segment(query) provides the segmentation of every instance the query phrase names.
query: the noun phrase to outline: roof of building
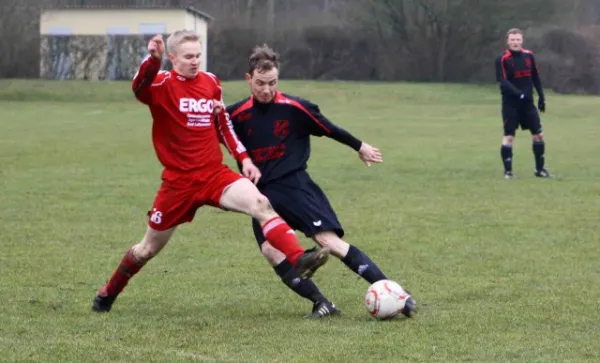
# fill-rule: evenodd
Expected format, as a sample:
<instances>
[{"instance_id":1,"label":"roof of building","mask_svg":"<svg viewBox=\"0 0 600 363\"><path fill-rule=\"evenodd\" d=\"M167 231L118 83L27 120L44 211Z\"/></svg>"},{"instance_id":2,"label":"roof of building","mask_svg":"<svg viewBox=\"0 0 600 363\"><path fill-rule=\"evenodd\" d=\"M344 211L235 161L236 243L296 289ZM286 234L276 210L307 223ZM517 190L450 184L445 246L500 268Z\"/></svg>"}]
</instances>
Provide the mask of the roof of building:
<instances>
[{"instance_id":1,"label":"roof of building","mask_svg":"<svg viewBox=\"0 0 600 363\"><path fill-rule=\"evenodd\" d=\"M174 9L185 10L195 15L208 21L215 19L208 14L190 6L175 6L153 5L103 5L89 4L87 5L51 5L44 7L44 9L51 10L74 9L146 9L159 10Z\"/></svg>"}]
</instances>

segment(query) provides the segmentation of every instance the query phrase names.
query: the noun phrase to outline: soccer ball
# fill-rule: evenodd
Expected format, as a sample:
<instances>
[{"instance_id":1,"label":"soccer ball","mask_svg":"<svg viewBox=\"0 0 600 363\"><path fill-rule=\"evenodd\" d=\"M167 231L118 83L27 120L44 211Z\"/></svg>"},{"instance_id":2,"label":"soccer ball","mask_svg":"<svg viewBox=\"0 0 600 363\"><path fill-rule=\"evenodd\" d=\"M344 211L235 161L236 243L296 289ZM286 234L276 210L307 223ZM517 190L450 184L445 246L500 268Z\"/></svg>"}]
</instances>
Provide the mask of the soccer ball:
<instances>
[{"instance_id":1,"label":"soccer ball","mask_svg":"<svg viewBox=\"0 0 600 363\"><path fill-rule=\"evenodd\" d=\"M367 310L371 315L380 320L386 320L391 319L401 312L404 307L409 295L399 284L391 280L380 280L371 285L368 289L364 300Z\"/></svg>"}]
</instances>

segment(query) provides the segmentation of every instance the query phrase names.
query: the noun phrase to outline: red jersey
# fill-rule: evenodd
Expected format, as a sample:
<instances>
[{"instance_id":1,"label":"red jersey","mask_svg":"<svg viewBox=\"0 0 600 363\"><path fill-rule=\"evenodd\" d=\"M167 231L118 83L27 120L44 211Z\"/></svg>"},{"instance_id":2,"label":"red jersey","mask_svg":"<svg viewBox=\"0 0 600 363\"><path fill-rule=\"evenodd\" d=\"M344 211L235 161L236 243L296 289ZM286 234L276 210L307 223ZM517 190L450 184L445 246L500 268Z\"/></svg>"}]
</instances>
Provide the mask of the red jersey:
<instances>
[{"instance_id":1,"label":"red jersey","mask_svg":"<svg viewBox=\"0 0 600 363\"><path fill-rule=\"evenodd\" d=\"M214 100L222 100L222 91L219 79L211 73L201 72L193 79L188 79L173 71L160 71L161 61L149 56L143 61L132 83L133 92L138 100L149 106L153 119L152 136L154 148L159 160L164 167L163 179L168 179L183 172L198 171L202 174L207 174L223 165L223 156L219 142L224 144L235 159L240 162L249 156L234 132L230 120L224 109L217 118L213 114Z\"/></svg>"}]
</instances>

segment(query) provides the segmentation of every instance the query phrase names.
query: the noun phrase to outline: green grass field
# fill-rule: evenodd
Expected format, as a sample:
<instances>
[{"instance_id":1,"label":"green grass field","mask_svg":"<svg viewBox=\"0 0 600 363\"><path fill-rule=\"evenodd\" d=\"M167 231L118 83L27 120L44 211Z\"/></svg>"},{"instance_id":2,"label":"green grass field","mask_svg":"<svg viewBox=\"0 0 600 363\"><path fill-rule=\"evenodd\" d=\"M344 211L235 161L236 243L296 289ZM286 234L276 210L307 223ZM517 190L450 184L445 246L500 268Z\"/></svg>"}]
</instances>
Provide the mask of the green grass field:
<instances>
[{"instance_id":1,"label":"green grass field","mask_svg":"<svg viewBox=\"0 0 600 363\"><path fill-rule=\"evenodd\" d=\"M133 279L108 315L91 314L90 305L98 287L106 281L127 248L142 237L146 224L145 213L153 201L161 170L151 147L149 111L131 96L128 83L88 83L3 80L0 89L0 362L596 362L600 361L600 248L600 98L548 95L548 114L543 115L547 144L547 166L557 177L552 180L534 179L530 136L520 132L515 145L515 180L503 180L499 150L501 135L498 90L491 86L330 83L282 81L281 90L314 100L332 120L383 151L385 163L366 169L351 150L329 139L315 139L309 170L328 195L347 231L347 240L365 250L389 276L413 291L420 305L420 313L415 319L378 322L369 317L362 303L368 285L334 258L314 277L316 282L344 313L338 320L306 321L301 318L312 306L285 288L258 252L247 217L208 208L200 209L194 222L179 229L167 248ZM224 83L227 103L247 96L245 82Z\"/></svg>"}]
</instances>

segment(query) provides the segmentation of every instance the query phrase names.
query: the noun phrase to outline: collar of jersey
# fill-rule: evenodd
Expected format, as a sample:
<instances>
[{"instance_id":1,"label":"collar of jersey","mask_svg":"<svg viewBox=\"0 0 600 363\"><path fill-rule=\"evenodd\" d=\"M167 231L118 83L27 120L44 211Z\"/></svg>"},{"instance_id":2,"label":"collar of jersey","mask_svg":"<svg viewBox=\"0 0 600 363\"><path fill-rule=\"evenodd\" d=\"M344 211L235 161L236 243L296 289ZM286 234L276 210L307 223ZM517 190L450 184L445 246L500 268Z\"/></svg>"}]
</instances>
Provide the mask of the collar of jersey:
<instances>
[{"instance_id":1,"label":"collar of jersey","mask_svg":"<svg viewBox=\"0 0 600 363\"><path fill-rule=\"evenodd\" d=\"M281 103L281 100L286 99L282 94L280 91L276 91L275 97L274 98L270 103L266 104L256 101L253 95L251 97L253 106L265 106L277 103Z\"/></svg>"},{"instance_id":2,"label":"collar of jersey","mask_svg":"<svg viewBox=\"0 0 600 363\"><path fill-rule=\"evenodd\" d=\"M514 51L508 48L507 47L507 51L512 55L518 55L523 54L523 50L518 51Z\"/></svg>"},{"instance_id":3,"label":"collar of jersey","mask_svg":"<svg viewBox=\"0 0 600 363\"><path fill-rule=\"evenodd\" d=\"M199 77L201 72L199 71L195 78L190 79L183 76L178 73L173 69L172 68L171 73L177 80L184 82L196 81Z\"/></svg>"}]
</instances>

